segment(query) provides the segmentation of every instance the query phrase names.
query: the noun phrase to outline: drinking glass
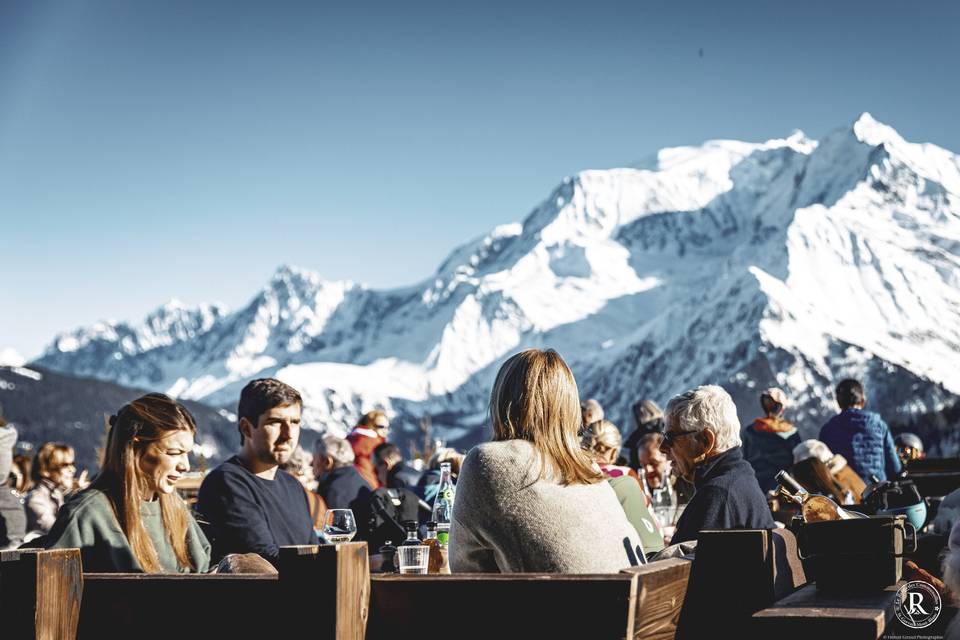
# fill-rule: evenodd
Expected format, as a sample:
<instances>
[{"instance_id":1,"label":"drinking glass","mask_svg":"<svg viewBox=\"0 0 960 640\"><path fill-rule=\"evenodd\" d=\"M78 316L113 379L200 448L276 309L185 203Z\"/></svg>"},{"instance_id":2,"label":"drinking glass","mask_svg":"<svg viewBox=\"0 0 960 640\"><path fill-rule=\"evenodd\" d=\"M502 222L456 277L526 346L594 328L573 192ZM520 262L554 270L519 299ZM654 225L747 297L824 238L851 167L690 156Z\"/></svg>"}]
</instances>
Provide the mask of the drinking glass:
<instances>
[{"instance_id":1,"label":"drinking glass","mask_svg":"<svg viewBox=\"0 0 960 640\"><path fill-rule=\"evenodd\" d=\"M430 547L425 545L402 545L397 548L397 556L399 568L401 574L426 574L428 571L429 553Z\"/></svg>"},{"instance_id":2,"label":"drinking glass","mask_svg":"<svg viewBox=\"0 0 960 640\"><path fill-rule=\"evenodd\" d=\"M348 542L356 535L357 529L355 518L351 509L328 509L324 517L324 523L322 531L323 535L327 542L335 544L342 542Z\"/></svg>"}]
</instances>

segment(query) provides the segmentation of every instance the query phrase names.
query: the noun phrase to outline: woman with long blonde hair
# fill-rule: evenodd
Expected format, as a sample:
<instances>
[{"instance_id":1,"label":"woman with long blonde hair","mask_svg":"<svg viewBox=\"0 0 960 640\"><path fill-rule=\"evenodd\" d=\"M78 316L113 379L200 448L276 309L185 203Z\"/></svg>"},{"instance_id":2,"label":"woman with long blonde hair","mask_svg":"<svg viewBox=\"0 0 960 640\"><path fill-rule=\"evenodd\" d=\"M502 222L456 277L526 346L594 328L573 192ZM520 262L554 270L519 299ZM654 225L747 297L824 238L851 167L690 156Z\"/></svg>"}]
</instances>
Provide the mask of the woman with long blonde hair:
<instances>
[{"instance_id":1,"label":"woman with long blonde hair","mask_svg":"<svg viewBox=\"0 0 960 640\"><path fill-rule=\"evenodd\" d=\"M189 468L188 454L192 451L196 429L195 421L187 409L166 395L151 393L134 400L110 418L110 428L101 472L87 490L81 492L63 506L46 542L47 548L80 548L85 571L167 573L207 572L210 559L210 545L175 489L176 482Z\"/></svg>"},{"instance_id":2,"label":"woman with long blonde hair","mask_svg":"<svg viewBox=\"0 0 960 640\"><path fill-rule=\"evenodd\" d=\"M450 535L450 564L453 572L528 572L609 573L644 562L643 548L636 530L629 522L615 494L590 454L581 448L578 434L581 424L580 400L574 376L557 351L530 349L508 358L498 373L490 398L490 416L493 428L493 441L476 446L466 456L459 477Z\"/></svg>"}]
</instances>

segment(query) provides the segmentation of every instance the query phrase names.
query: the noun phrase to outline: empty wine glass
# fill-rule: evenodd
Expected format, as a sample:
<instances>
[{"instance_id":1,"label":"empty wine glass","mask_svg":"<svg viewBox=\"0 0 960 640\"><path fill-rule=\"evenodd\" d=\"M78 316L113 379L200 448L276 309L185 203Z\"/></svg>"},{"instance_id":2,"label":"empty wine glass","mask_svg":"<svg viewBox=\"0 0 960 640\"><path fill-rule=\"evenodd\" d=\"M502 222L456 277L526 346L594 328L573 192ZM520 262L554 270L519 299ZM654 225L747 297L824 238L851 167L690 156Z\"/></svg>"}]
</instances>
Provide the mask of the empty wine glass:
<instances>
[{"instance_id":1,"label":"empty wine glass","mask_svg":"<svg viewBox=\"0 0 960 640\"><path fill-rule=\"evenodd\" d=\"M348 542L356 535L357 529L355 518L351 509L328 509L324 517L324 522L322 530L323 536L327 542L334 544L342 542Z\"/></svg>"}]
</instances>

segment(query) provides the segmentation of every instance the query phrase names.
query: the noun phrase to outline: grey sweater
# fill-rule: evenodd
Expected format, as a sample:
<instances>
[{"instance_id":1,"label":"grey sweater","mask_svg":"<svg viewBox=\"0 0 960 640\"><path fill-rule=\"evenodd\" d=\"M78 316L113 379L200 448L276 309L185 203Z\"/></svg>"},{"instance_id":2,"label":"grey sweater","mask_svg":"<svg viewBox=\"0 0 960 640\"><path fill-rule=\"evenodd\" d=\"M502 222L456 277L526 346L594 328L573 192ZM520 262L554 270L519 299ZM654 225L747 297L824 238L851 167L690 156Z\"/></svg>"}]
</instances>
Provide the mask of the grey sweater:
<instances>
[{"instance_id":1,"label":"grey sweater","mask_svg":"<svg viewBox=\"0 0 960 640\"><path fill-rule=\"evenodd\" d=\"M468 453L459 474L449 542L450 567L453 572L503 572L613 573L642 562L643 554L640 538L628 520L610 483L561 485L549 466L539 480L541 464L533 445L524 439L480 444Z\"/></svg>"}]
</instances>

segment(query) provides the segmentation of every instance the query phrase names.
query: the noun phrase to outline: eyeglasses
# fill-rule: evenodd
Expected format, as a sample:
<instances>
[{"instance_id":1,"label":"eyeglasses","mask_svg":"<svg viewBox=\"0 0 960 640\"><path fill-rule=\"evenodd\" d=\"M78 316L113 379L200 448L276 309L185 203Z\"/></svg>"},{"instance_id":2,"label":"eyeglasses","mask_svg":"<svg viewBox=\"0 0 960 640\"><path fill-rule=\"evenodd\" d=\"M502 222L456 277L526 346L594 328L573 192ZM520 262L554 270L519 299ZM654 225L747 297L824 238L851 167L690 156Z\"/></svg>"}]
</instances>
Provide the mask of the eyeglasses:
<instances>
[{"instance_id":1,"label":"eyeglasses","mask_svg":"<svg viewBox=\"0 0 960 640\"><path fill-rule=\"evenodd\" d=\"M663 438L661 446L669 448L673 446L678 438L700 432L697 430L689 430L687 431L683 431L671 432L667 431L663 433Z\"/></svg>"}]
</instances>

